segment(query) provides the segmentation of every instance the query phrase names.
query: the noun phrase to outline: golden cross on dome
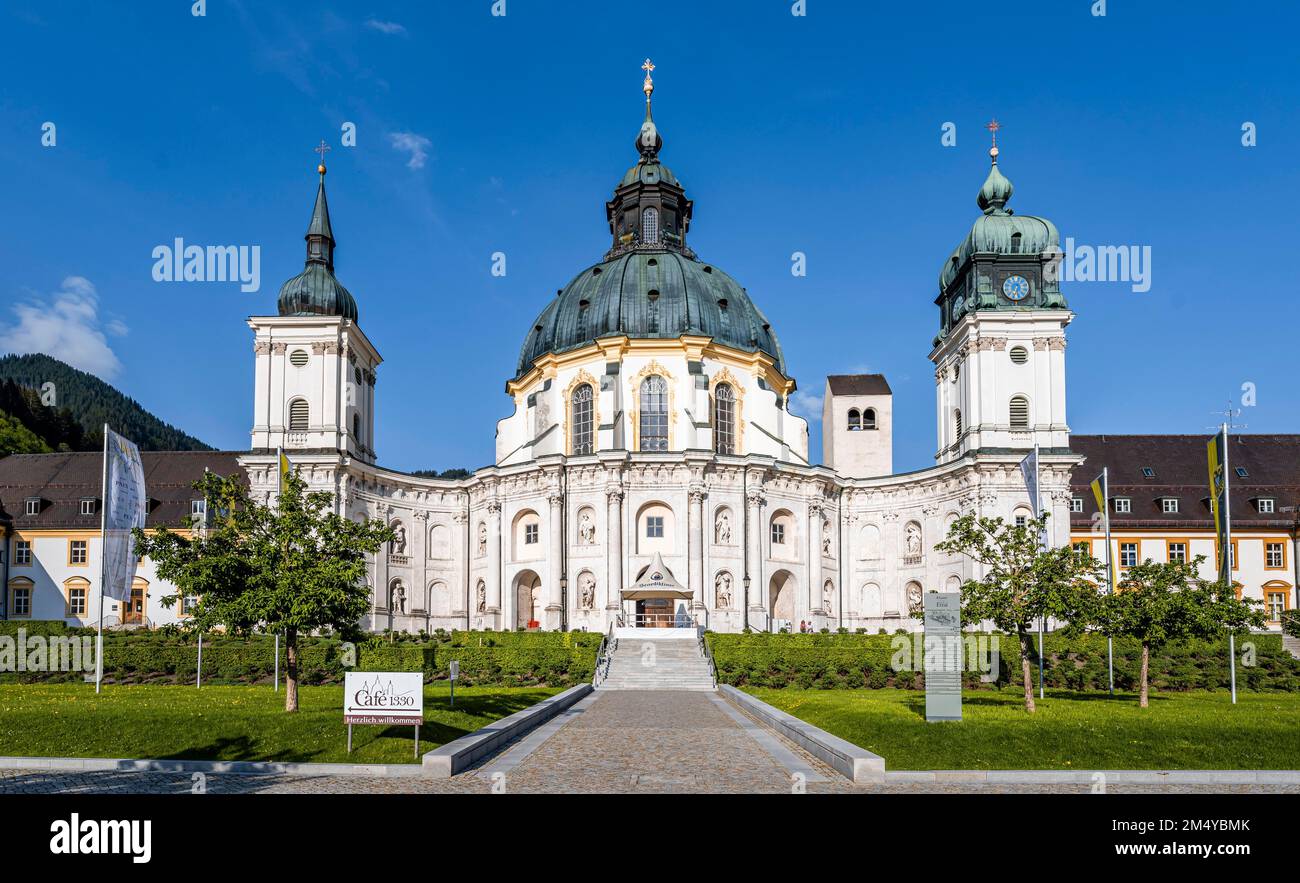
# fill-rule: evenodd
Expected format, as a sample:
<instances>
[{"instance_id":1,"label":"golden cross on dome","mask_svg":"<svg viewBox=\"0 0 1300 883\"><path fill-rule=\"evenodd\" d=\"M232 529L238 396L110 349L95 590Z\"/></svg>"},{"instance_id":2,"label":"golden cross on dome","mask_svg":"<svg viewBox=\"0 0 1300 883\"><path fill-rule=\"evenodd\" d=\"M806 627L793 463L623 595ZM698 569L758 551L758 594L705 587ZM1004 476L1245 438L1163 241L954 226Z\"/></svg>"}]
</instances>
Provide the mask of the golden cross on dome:
<instances>
[{"instance_id":1,"label":"golden cross on dome","mask_svg":"<svg viewBox=\"0 0 1300 883\"><path fill-rule=\"evenodd\" d=\"M653 91L653 83L651 75L656 66L648 57L641 67L646 73L645 79L643 85L643 90L648 98Z\"/></svg>"},{"instance_id":2,"label":"golden cross on dome","mask_svg":"<svg viewBox=\"0 0 1300 883\"><path fill-rule=\"evenodd\" d=\"M997 132L1002 126L995 118L984 126L992 133L992 143L993 147L996 147Z\"/></svg>"},{"instance_id":3,"label":"golden cross on dome","mask_svg":"<svg viewBox=\"0 0 1300 883\"><path fill-rule=\"evenodd\" d=\"M319 146L313 149L314 152L318 152L321 158L318 170L321 174L325 174L325 153L331 150L331 149L323 138Z\"/></svg>"}]
</instances>

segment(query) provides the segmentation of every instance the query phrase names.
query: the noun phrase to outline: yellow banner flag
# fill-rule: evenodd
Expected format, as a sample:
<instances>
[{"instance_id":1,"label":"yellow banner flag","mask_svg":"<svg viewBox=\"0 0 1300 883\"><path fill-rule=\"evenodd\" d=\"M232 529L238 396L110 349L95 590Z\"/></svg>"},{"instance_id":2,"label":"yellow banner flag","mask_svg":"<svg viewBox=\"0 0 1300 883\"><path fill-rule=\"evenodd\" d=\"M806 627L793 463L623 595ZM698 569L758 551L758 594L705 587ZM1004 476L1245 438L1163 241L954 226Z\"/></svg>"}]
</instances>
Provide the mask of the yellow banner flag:
<instances>
[{"instance_id":1,"label":"yellow banner flag","mask_svg":"<svg viewBox=\"0 0 1300 883\"><path fill-rule=\"evenodd\" d=\"M279 491L282 495L288 490L288 479L291 467L286 455L283 453L282 449L278 449L279 487Z\"/></svg>"},{"instance_id":2,"label":"yellow banner flag","mask_svg":"<svg viewBox=\"0 0 1300 883\"><path fill-rule=\"evenodd\" d=\"M1102 479L1100 475L1091 484L1098 511L1104 515L1107 513L1107 505L1102 486Z\"/></svg>"}]
</instances>

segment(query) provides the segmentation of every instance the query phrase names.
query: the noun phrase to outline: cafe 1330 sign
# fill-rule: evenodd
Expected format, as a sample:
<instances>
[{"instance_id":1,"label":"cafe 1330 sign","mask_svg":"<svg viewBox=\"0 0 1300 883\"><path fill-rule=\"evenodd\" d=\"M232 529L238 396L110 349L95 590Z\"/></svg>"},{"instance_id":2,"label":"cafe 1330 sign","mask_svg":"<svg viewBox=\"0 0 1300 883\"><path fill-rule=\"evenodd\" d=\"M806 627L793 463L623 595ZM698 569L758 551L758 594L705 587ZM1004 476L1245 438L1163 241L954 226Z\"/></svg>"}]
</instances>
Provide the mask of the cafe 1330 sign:
<instances>
[{"instance_id":1,"label":"cafe 1330 sign","mask_svg":"<svg viewBox=\"0 0 1300 883\"><path fill-rule=\"evenodd\" d=\"M344 723L363 725L421 725L423 721L423 674L419 672L345 672Z\"/></svg>"}]
</instances>

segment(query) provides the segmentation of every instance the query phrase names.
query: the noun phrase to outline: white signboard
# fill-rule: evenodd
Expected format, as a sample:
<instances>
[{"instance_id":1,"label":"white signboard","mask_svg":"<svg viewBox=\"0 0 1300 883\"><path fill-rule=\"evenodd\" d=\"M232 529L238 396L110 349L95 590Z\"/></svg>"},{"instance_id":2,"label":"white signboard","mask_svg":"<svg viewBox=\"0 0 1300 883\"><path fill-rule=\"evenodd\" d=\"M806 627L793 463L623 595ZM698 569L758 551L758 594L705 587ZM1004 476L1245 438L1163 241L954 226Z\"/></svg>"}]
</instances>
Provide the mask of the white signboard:
<instances>
[{"instance_id":1,"label":"white signboard","mask_svg":"<svg viewBox=\"0 0 1300 883\"><path fill-rule=\"evenodd\" d=\"M105 427L105 446L103 520L103 595L121 601L129 601L137 563L130 529L144 527L146 516L146 493L142 462L137 446L129 440Z\"/></svg>"},{"instance_id":2,"label":"white signboard","mask_svg":"<svg viewBox=\"0 0 1300 883\"><path fill-rule=\"evenodd\" d=\"M456 660L452 660L449 664L449 678L453 681L458 679L459 673L459 662Z\"/></svg>"},{"instance_id":3,"label":"white signboard","mask_svg":"<svg viewBox=\"0 0 1300 883\"><path fill-rule=\"evenodd\" d=\"M346 724L396 724L419 725L423 723L423 674L419 672L350 672L345 672L344 697L344 715Z\"/></svg>"},{"instance_id":4,"label":"white signboard","mask_svg":"<svg viewBox=\"0 0 1300 883\"><path fill-rule=\"evenodd\" d=\"M926 721L962 720L962 653L960 593L930 593L924 595L924 664L926 691Z\"/></svg>"}]
</instances>

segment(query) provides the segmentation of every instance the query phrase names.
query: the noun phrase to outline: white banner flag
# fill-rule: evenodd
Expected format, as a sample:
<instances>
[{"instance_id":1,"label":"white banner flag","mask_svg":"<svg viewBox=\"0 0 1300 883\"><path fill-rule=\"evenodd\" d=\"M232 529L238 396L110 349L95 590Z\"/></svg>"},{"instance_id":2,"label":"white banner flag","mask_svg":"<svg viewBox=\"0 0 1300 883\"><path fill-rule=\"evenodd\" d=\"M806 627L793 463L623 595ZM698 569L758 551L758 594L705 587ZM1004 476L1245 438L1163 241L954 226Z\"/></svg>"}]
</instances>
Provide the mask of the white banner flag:
<instances>
[{"instance_id":1,"label":"white banner flag","mask_svg":"<svg viewBox=\"0 0 1300 883\"><path fill-rule=\"evenodd\" d=\"M129 440L105 427L105 441L103 547L103 595L121 601L128 601L137 563L131 529L145 526L147 502L142 461L137 446Z\"/></svg>"},{"instance_id":2,"label":"white banner flag","mask_svg":"<svg viewBox=\"0 0 1300 883\"><path fill-rule=\"evenodd\" d=\"M1041 511L1038 483L1038 451L1036 447L1033 451L1021 461L1020 466L1030 498L1034 518L1038 518Z\"/></svg>"}]
</instances>

